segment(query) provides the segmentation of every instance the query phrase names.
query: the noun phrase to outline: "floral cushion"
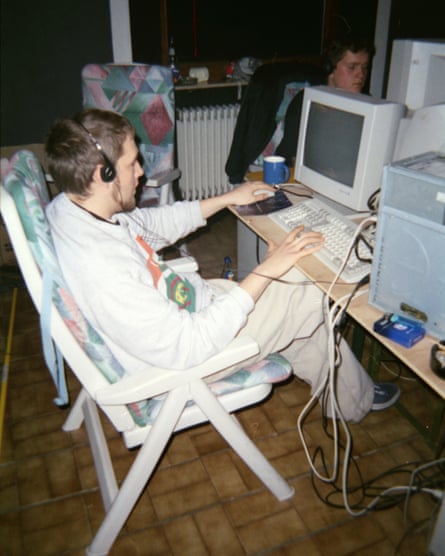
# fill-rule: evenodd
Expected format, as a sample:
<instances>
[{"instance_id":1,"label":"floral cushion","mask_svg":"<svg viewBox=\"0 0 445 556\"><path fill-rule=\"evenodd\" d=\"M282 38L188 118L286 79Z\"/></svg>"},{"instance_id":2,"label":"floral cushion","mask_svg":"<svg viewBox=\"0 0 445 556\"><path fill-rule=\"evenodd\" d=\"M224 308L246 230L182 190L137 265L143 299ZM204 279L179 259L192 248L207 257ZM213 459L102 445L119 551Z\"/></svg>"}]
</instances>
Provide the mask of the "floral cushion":
<instances>
[{"instance_id":1,"label":"floral cushion","mask_svg":"<svg viewBox=\"0 0 445 556\"><path fill-rule=\"evenodd\" d=\"M23 150L15 154L8 165L4 186L14 199L31 251L42 274L44 268L50 271L52 278L52 300L64 321L82 348L109 382L114 384L125 375L125 370L110 351L102 338L82 314L71 294L62 275L57 259L45 211L49 198L44 176L38 160L33 153ZM287 360L278 354L272 354L260 362L237 371L227 377L209 385L215 394L221 395L261 383L274 383L285 379L291 374L291 367ZM152 423L159 411L163 398L159 397L128 405L128 407L136 423L141 427Z\"/></svg>"}]
</instances>

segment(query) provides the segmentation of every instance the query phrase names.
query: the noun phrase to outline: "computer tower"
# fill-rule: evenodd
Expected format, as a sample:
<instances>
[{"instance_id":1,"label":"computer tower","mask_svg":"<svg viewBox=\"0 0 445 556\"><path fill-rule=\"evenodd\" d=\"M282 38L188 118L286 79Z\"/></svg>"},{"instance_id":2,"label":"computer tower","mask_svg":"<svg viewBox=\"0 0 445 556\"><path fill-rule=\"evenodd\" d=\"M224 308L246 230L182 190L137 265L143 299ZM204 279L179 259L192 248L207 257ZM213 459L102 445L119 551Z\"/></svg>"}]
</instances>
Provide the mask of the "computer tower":
<instances>
[{"instance_id":1,"label":"computer tower","mask_svg":"<svg viewBox=\"0 0 445 556\"><path fill-rule=\"evenodd\" d=\"M445 339L445 153L430 152L394 163L386 167L384 171L378 217L375 247L371 272L369 303L385 312L398 314L422 322L428 333L440 339Z\"/></svg>"}]
</instances>

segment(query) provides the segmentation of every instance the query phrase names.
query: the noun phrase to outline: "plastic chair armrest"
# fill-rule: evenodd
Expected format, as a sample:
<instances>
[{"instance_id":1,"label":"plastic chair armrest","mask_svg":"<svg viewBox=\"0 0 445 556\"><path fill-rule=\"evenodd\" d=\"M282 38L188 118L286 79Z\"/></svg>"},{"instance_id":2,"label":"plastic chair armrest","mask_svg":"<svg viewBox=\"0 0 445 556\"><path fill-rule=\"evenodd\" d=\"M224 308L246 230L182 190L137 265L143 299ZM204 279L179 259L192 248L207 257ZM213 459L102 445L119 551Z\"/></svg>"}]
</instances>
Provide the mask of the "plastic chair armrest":
<instances>
[{"instance_id":1,"label":"plastic chair armrest","mask_svg":"<svg viewBox=\"0 0 445 556\"><path fill-rule=\"evenodd\" d=\"M176 180L180 177L181 173L179 169L175 168L174 169L168 170L155 174L148 178L145 184L148 187L159 187L168 183L170 183Z\"/></svg>"},{"instance_id":2,"label":"plastic chair armrest","mask_svg":"<svg viewBox=\"0 0 445 556\"><path fill-rule=\"evenodd\" d=\"M241 362L259 352L258 344L250 337L244 336L236 338L222 351L199 365L183 370L173 370L154 367L146 373L135 376L128 376L115 383L99 389L93 393L95 400L102 405L118 405L136 402L156 396L196 380L209 376L226 368Z\"/></svg>"},{"instance_id":3,"label":"plastic chair armrest","mask_svg":"<svg viewBox=\"0 0 445 556\"><path fill-rule=\"evenodd\" d=\"M198 270L199 268L197 261L192 257L188 256L178 258L166 260L166 262L170 268L171 268L176 272L180 273L181 272L193 272Z\"/></svg>"}]
</instances>

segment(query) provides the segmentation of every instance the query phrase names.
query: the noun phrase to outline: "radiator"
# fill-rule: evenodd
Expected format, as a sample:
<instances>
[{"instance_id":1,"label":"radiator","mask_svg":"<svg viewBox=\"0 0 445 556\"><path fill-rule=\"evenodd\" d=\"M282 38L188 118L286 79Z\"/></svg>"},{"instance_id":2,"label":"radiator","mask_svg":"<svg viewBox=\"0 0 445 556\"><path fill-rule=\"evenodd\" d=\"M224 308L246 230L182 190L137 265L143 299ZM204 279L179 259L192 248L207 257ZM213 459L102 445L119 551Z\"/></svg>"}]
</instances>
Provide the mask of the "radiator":
<instances>
[{"instance_id":1,"label":"radiator","mask_svg":"<svg viewBox=\"0 0 445 556\"><path fill-rule=\"evenodd\" d=\"M184 200L193 200L206 198L226 192L230 187L224 168L228 157L236 121L241 106L237 103L232 104L215 106L206 106L178 109L176 119L177 150L178 166L181 171L181 177L179 181L179 187Z\"/></svg>"}]
</instances>

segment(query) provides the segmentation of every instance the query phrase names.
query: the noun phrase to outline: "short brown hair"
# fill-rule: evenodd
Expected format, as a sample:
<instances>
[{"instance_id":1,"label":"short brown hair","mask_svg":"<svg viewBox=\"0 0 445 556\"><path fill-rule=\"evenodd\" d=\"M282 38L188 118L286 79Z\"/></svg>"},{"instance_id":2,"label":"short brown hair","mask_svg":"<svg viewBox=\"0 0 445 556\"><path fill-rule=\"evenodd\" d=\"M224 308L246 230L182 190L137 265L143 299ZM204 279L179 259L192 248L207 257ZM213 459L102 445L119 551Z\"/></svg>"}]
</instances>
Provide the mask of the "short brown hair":
<instances>
[{"instance_id":1,"label":"short brown hair","mask_svg":"<svg viewBox=\"0 0 445 556\"><path fill-rule=\"evenodd\" d=\"M101 146L107 158L114 166L122 154L123 144L127 137L135 137L134 129L126 118L116 112L96 109L86 109L73 117L56 121L47 136L45 148L49 171L58 188L63 191L83 195L87 192L97 165L105 164L104 156L96 145L96 141Z\"/></svg>"},{"instance_id":2,"label":"short brown hair","mask_svg":"<svg viewBox=\"0 0 445 556\"><path fill-rule=\"evenodd\" d=\"M356 54L360 52L366 52L369 56L369 63L376 52L373 42L365 37L349 35L346 36L337 38L329 42L322 55L322 65L326 75L331 74L335 69L338 63L343 57L348 50Z\"/></svg>"}]
</instances>

